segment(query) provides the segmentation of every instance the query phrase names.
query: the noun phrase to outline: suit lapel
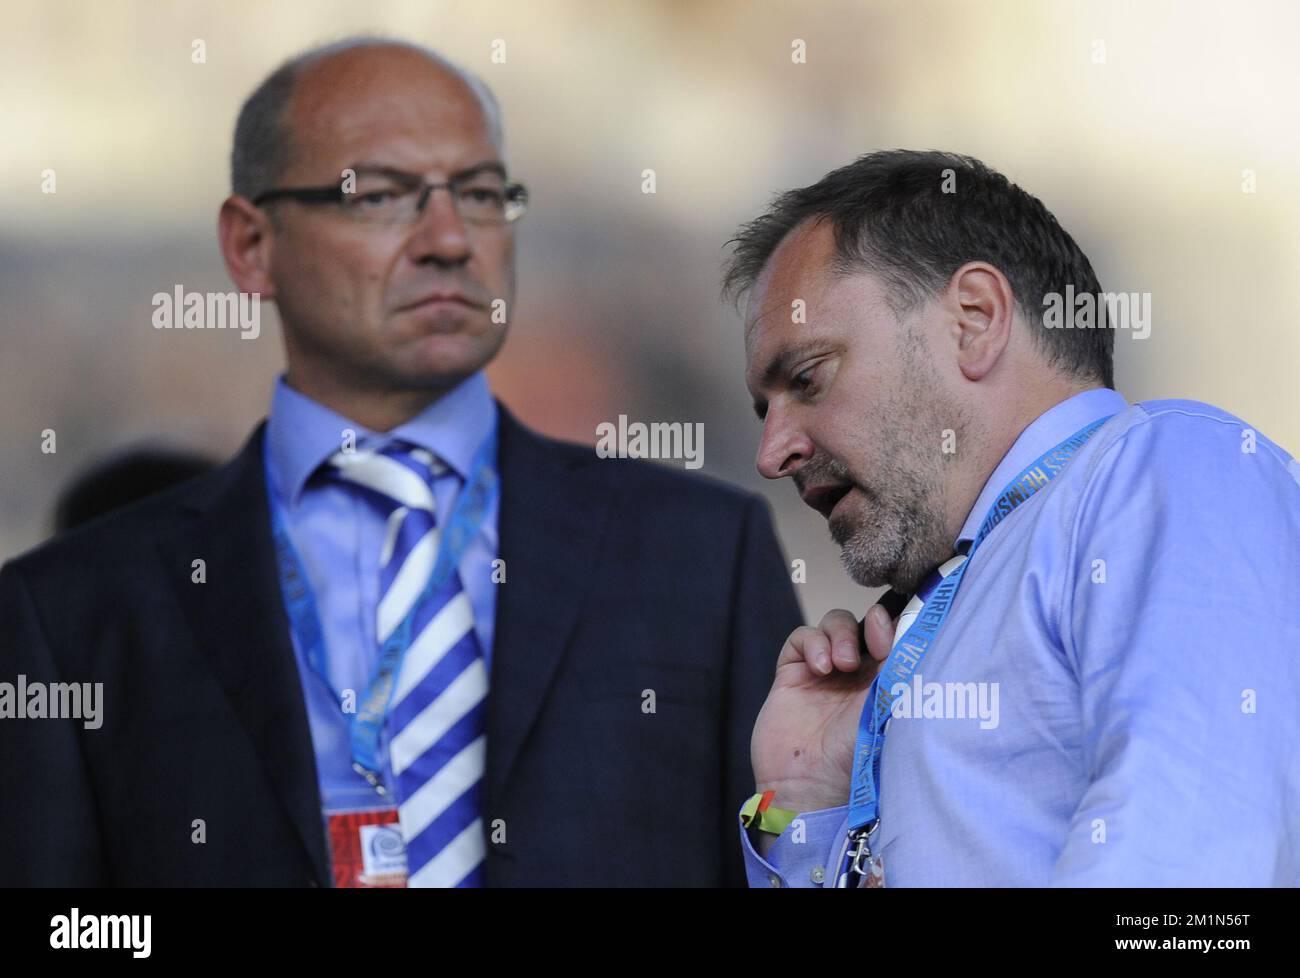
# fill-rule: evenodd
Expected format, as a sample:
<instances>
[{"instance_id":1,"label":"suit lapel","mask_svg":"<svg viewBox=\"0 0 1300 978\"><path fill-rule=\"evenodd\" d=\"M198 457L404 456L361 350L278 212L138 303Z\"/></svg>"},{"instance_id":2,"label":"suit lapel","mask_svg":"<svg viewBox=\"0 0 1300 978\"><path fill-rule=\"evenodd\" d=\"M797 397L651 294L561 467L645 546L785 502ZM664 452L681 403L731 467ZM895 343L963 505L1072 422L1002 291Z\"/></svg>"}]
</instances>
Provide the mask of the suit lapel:
<instances>
[{"instance_id":1,"label":"suit lapel","mask_svg":"<svg viewBox=\"0 0 1300 978\"><path fill-rule=\"evenodd\" d=\"M262 450L265 422L250 437L240 454L184 499L179 531L160 542L170 567L181 575L178 596L197 643L208 660L264 766L268 778L306 848L320 886L330 885L315 758L299 672L292 646L274 558ZM206 584L190 583L190 563L199 557L206 562Z\"/></svg>"},{"instance_id":2,"label":"suit lapel","mask_svg":"<svg viewBox=\"0 0 1300 978\"><path fill-rule=\"evenodd\" d=\"M502 490L498 520L501 559L505 561L506 578L497 596L488 713L487 804L499 798L525 739L538 714L575 627L595 568L597 547L609 508L610 489L606 480L596 478L594 450L589 460L568 457L520 424L499 404L498 459Z\"/></svg>"},{"instance_id":3,"label":"suit lapel","mask_svg":"<svg viewBox=\"0 0 1300 978\"><path fill-rule=\"evenodd\" d=\"M179 529L160 542L170 568L177 568L178 597L195 636L265 767L267 777L303 842L321 887L330 883L314 753L304 698L275 566L262 452L266 423L261 424L235 458L183 499ZM527 429L498 404L498 465L502 486L498 520L500 551L507 575L497 597L488 715L487 800L499 798L573 636L596 562L597 548L610 505L611 487L596 471L594 450L589 460L567 456ZM198 557L206 562L206 584L190 584L191 562Z\"/></svg>"}]
</instances>

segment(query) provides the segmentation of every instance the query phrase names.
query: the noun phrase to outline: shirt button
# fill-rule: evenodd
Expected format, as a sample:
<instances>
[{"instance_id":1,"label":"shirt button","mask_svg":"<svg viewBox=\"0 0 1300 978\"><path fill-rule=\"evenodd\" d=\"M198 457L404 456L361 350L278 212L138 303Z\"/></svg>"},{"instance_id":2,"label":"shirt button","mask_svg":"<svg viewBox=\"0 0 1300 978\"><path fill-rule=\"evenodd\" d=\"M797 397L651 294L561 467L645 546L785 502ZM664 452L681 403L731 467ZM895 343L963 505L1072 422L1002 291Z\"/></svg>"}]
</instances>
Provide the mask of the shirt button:
<instances>
[{"instance_id":1,"label":"shirt button","mask_svg":"<svg viewBox=\"0 0 1300 978\"><path fill-rule=\"evenodd\" d=\"M782 884L778 875L769 875L769 882L771 888L780 888Z\"/></svg>"},{"instance_id":2,"label":"shirt button","mask_svg":"<svg viewBox=\"0 0 1300 978\"><path fill-rule=\"evenodd\" d=\"M825 878L824 867L819 866L812 869L810 876L812 882L819 885L823 883Z\"/></svg>"}]
</instances>

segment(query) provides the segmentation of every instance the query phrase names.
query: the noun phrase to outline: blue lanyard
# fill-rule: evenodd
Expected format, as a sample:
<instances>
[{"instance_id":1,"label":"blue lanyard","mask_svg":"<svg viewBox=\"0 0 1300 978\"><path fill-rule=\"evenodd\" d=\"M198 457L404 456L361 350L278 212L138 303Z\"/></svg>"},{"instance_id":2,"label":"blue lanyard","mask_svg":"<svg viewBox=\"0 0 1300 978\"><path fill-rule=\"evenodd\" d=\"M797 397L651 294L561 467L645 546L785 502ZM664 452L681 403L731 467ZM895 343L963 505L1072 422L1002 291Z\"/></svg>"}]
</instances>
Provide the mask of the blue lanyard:
<instances>
[{"instance_id":1,"label":"blue lanyard","mask_svg":"<svg viewBox=\"0 0 1300 978\"><path fill-rule=\"evenodd\" d=\"M470 475L444 525L434 569L418 600L382 646L372 676L350 719L350 741L354 769L382 795L388 794L381 776L380 740L393 689L412 635L416 613L432 595L452 586L459 562L482 527L500 485L496 469L496 427L495 422L471 463ZM275 548L282 593L292 632L310 667L343 708L343 697L330 685L327 675L323 631L316 602L305 569L289 535L271 479L270 463L265 466Z\"/></svg>"},{"instance_id":2,"label":"blue lanyard","mask_svg":"<svg viewBox=\"0 0 1300 978\"><path fill-rule=\"evenodd\" d=\"M1054 479L1111 415L1092 422L1039 457L1012 480L992 504L962 564L941 580L931 578L921 592L925 604L905 634L894 645L890 656L874 680L861 715L856 739L850 797L848 844L836 885L845 888L869 872L870 837L879 825L879 783L886 724L895 698L893 691L901 682L906 688L939 633L976 549L996 526L1014 510Z\"/></svg>"}]
</instances>

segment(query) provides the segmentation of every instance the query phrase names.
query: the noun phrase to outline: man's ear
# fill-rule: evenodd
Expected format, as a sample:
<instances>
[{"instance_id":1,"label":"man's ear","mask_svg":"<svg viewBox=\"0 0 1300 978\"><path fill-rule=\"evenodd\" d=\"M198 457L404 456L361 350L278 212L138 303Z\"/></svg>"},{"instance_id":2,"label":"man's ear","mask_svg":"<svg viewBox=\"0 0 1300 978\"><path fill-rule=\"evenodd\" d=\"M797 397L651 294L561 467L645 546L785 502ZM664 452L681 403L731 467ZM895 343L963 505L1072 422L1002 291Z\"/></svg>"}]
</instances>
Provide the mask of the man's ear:
<instances>
[{"instance_id":1,"label":"man's ear","mask_svg":"<svg viewBox=\"0 0 1300 978\"><path fill-rule=\"evenodd\" d=\"M269 272L271 250L273 241L269 219L265 213L241 196L233 195L224 201L219 212L218 229L218 241L230 277L241 293L258 294L267 299L275 298L274 285Z\"/></svg>"},{"instance_id":2,"label":"man's ear","mask_svg":"<svg viewBox=\"0 0 1300 978\"><path fill-rule=\"evenodd\" d=\"M1014 293L1008 280L996 267L980 260L963 264L952 276L944 299L954 315L959 367L967 380L978 381L988 374L998 362L1010 341L1016 307Z\"/></svg>"}]
</instances>

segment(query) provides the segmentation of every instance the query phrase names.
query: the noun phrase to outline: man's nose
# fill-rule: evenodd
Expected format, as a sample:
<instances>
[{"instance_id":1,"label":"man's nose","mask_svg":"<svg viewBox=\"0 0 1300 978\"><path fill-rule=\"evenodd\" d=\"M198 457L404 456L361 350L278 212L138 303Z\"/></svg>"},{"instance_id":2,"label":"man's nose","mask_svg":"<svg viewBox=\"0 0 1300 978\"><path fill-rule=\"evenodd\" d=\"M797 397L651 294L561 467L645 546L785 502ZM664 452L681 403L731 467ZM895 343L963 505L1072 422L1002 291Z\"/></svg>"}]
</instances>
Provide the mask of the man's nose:
<instances>
[{"instance_id":1,"label":"man's nose","mask_svg":"<svg viewBox=\"0 0 1300 978\"><path fill-rule=\"evenodd\" d=\"M459 266L469 260L472 248L468 227L456 208L452 194L445 188L436 188L431 191L423 211L417 218L408 242L408 255L413 263L434 263L446 266Z\"/></svg>"},{"instance_id":2,"label":"man's nose","mask_svg":"<svg viewBox=\"0 0 1300 978\"><path fill-rule=\"evenodd\" d=\"M765 421L757 455L756 468L767 479L777 479L790 476L813 456L812 441L784 416L770 408Z\"/></svg>"}]
</instances>

